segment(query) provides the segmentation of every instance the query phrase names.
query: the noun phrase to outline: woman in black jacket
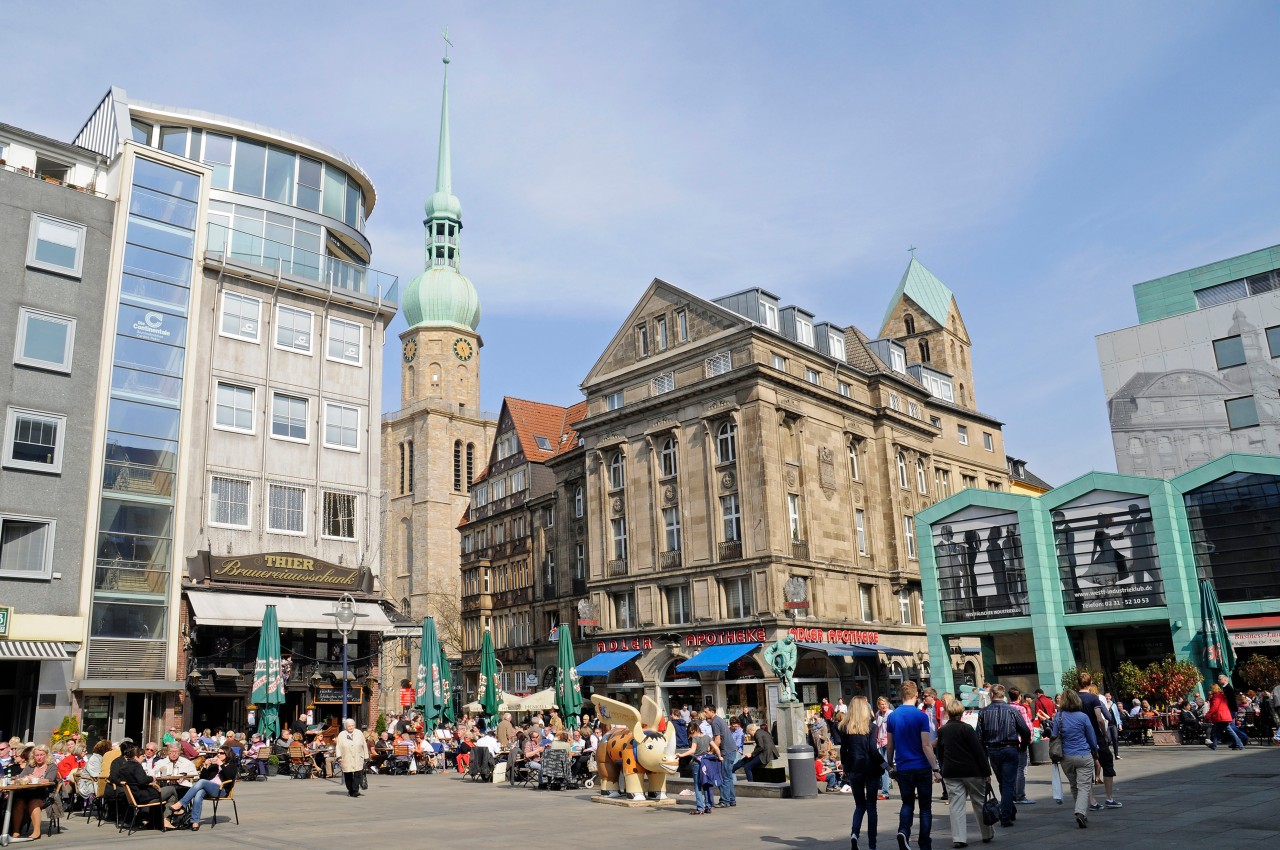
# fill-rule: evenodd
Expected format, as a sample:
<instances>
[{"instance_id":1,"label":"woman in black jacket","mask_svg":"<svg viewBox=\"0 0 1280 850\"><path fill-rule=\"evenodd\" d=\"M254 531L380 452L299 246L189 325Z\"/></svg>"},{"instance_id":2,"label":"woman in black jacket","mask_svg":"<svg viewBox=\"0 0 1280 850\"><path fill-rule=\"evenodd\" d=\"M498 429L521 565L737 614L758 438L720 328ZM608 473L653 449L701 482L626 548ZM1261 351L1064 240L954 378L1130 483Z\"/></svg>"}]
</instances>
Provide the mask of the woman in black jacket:
<instances>
[{"instance_id":1,"label":"woman in black jacket","mask_svg":"<svg viewBox=\"0 0 1280 850\"><path fill-rule=\"evenodd\" d=\"M877 837L877 795L884 770L884 761L876 747L871 720L871 709L865 697L855 696L850 702L841 732L841 762L845 781L851 788L855 803L850 836L850 850L858 850L862 823L865 815L867 823L868 847L875 850Z\"/></svg>"},{"instance_id":2,"label":"woman in black jacket","mask_svg":"<svg viewBox=\"0 0 1280 850\"><path fill-rule=\"evenodd\" d=\"M935 750L950 803L950 822L955 847L967 847L967 827L965 803L970 801L984 842L990 841L994 836L994 829L983 822L982 812L987 782L991 775L991 767L985 750L974 729L962 719L965 707L953 698L945 704L949 719L938 731Z\"/></svg>"},{"instance_id":3,"label":"woman in black jacket","mask_svg":"<svg viewBox=\"0 0 1280 850\"><path fill-rule=\"evenodd\" d=\"M128 787L136 804L140 806L160 800L160 792L152 777L148 775L141 762L143 755L133 744L124 744L121 749L121 754L118 760L121 764L118 772L113 769L113 773L118 777L119 783ZM140 809L140 814L145 824L150 821L149 809ZM165 819L164 828L173 828Z\"/></svg>"}]
</instances>

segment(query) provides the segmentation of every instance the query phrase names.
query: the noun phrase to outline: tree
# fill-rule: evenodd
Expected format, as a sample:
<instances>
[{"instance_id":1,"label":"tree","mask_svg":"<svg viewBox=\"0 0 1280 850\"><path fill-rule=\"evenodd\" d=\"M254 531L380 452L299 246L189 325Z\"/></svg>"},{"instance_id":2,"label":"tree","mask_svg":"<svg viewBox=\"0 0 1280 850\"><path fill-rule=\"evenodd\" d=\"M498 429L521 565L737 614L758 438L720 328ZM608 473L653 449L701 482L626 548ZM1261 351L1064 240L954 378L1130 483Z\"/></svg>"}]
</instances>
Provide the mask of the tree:
<instances>
[{"instance_id":1,"label":"tree","mask_svg":"<svg viewBox=\"0 0 1280 850\"><path fill-rule=\"evenodd\" d=\"M1156 697L1159 707L1166 708L1183 699L1201 682L1203 677L1193 661L1176 659L1172 654L1150 665L1143 671L1141 682L1141 690Z\"/></svg>"},{"instance_id":2,"label":"tree","mask_svg":"<svg viewBox=\"0 0 1280 850\"><path fill-rule=\"evenodd\" d=\"M1088 673L1091 679L1094 684L1100 684L1101 680L1101 674L1089 670L1083 666L1077 666L1064 672L1061 681L1061 686L1063 690L1069 690L1078 691L1080 688L1080 679L1083 674Z\"/></svg>"},{"instance_id":3,"label":"tree","mask_svg":"<svg viewBox=\"0 0 1280 850\"><path fill-rule=\"evenodd\" d=\"M1123 660L1109 678L1110 689L1116 699L1145 696L1146 692L1142 685L1143 671L1129 660Z\"/></svg>"},{"instance_id":4,"label":"tree","mask_svg":"<svg viewBox=\"0 0 1280 850\"><path fill-rule=\"evenodd\" d=\"M1258 690L1272 690L1280 680L1280 666L1274 659L1259 653L1254 653L1245 661L1236 668L1235 673L1246 687Z\"/></svg>"}]
</instances>

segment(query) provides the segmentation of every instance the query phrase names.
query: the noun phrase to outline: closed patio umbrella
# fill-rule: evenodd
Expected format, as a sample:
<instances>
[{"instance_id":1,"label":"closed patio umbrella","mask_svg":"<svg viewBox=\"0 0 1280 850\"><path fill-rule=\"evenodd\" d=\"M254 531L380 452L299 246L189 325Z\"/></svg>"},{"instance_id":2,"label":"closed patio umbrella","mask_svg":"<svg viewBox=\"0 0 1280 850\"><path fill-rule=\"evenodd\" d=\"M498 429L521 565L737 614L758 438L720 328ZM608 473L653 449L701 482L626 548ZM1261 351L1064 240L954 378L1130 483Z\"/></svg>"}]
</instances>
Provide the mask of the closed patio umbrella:
<instances>
[{"instance_id":1,"label":"closed patio umbrella","mask_svg":"<svg viewBox=\"0 0 1280 850\"><path fill-rule=\"evenodd\" d=\"M1224 620L1220 611L1215 589L1211 581L1202 579L1199 583L1201 610L1201 634L1203 661L1206 668L1220 672L1230 676L1236 665L1236 658Z\"/></svg>"},{"instance_id":2,"label":"closed patio umbrella","mask_svg":"<svg viewBox=\"0 0 1280 850\"><path fill-rule=\"evenodd\" d=\"M486 629L483 635L481 652L477 701L486 715L493 717L498 714L501 701L497 662L492 636L490 631Z\"/></svg>"},{"instance_id":3,"label":"closed patio umbrella","mask_svg":"<svg viewBox=\"0 0 1280 850\"><path fill-rule=\"evenodd\" d=\"M419 663L416 672L416 692L415 707L421 710L425 732L434 730L439 720L443 704L440 668L440 650L434 620L430 617L425 617L423 621Z\"/></svg>"},{"instance_id":4,"label":"closed patio umbrella","mask_svg":"<svg viewBox=\"0 0 1280 850\"><path fill-rule=\"evenodd\" d=\"M562 717L567 722L569 718L581 715L583 702L579 684L571 635L568 625L560 624L558 635L558 662L555 693L556 705Z\"/></svg>"},{"instance_id":5,"label":"closed patio umbrella","mask_svg":"<svg viewBox=\"0 0 1280 850\"><path fill-rule=\"evenodd\" d=\"M456 720L453 704L453 697L449 663L442 643L439 650L439 658L441 685L441 691L443 702L440 714L442 724L452 725Z\"/></svg>"},{"instance_id":6,"label":"closed patio umbrella","mask_svg":"<svg viewBox=\"0 0 1280 850\"><path fill-rule=\"evenodd\" d=\"M255 665L250 701L258 706L257 730L267 742L279 736L280 730L278 707L286 701L285 685L281 669L280 637L275 605L266 605L264 613Z\"/></svg>"}]
</instances>

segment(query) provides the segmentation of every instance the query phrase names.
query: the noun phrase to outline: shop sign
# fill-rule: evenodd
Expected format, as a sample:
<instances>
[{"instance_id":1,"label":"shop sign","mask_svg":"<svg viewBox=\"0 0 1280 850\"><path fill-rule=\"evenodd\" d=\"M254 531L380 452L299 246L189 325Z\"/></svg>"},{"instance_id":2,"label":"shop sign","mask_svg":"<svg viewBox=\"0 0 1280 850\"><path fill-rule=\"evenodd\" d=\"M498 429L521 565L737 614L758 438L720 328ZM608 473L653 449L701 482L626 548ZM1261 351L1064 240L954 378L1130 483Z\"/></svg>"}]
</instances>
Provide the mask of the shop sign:
<instances>
[{"instance_id":1,"label":"shop sign","mask_svg":"<svg viewBox=\"0 0 1280 850\"><path fill-rule=\"evenodd\" d=\"M1280 645L1280 630L1252 630L1239 632L1230 632L1231 643L1236 647L1255 647Z\"/></svg>"},{"instance_id":2,"label":"shop sign","mask_svg":"<svg viewBox=\"0 0 1280 850\"><path fill-rule=\"evenodd\" d=\"M742 643L763 643L766 639L766 632L764 628L747 628L743 629L689 633L680 638L679 642L688 648L697 648L716 645ZM595 644L596 652L605 652L635 650L649 650L654 646L652 637L633 636L618 638L597 640Z\"/></svg>"},{"instance_id":3,"label":"shop sign","mask_svg":"<svg viewBox=\"0 0 1280 850\"><path fill-rule=\"evenodd\" d=\"M879 644L879 632L836 629L813 629L797 627L789 630L788 634L798 641L813 643L852 644Z\"/></svg>"},{"instance_id":4,"label":"shop sign","mask_svg":"<svg viewBox=\"0 0 1280 850\"><path fill-rule=\"evenodd\" d=\"M1021 662L1017 663L998 664L994 665L993 671L996 677L1009 676L1023 676L1036 674L1038 668L1035 662Z\"/></svg>"},{"instance_id":5,"label":"shop sign","mask_svg":"<svg viewBox=\"0 0 1280 850\"><path fill-rule=\"evenodd\" d=\"M403 708L407 708L413 705L416 697L415 688L410 687L400 689L400 706Z\"/></svg>"},{"instance_id":6,"label":"shop sign","mask_svg":"<svg viewBox=\"0 0 1280 850\"><path fill-rule=\"evenodd\" d=\"M357 590L360 586L362 570L335 565L313 558L290 553L266 553L260 554L221 557L211 556L210 578L214 581L321 589Z\"/></svg>"},{"instance_id":7,"label":"shop sign","mask_svg":"<svg viewBox=\"0 0 1280 850\"><path fill-rule=\"evenodd\" d=\"M343 700L343 690L341 686L334 687L330 686L316 687L315 696L313 702L317 704L341 704ZM363 701L362 686L349 686L347 703L359 703Z\"/></svg>"},{"instance_id":8,"label":"shop sign","mask_svg":"<svg viewBox=\"0 0 1280 850\"><path fill-rule=\"evenodd\" d=\"M9 638L10 630L13 614L13 606L0 606L0 638Z\"/></svg>"}]
</instances>

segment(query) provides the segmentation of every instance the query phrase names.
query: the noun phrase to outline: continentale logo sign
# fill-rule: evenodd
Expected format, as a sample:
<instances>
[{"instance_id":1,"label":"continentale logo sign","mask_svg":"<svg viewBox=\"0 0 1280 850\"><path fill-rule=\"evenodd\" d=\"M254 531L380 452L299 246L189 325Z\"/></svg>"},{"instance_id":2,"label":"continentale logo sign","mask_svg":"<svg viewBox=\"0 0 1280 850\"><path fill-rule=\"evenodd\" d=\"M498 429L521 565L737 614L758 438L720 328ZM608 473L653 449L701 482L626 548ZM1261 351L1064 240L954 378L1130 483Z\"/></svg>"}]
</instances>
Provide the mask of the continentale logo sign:
<instances>
[{"instance_id":1,"label":"continentale logo sign","mask_svg":"<svg viewBox=\"0 0 1280 850\"><path fill-rule=\"evenodd\" d=\"M210 578L215 581L233 583L331 589L354 590L360 586L361 572L360 568L348 568L305 556L289 553L265 553L211 558Z\"/></svg>"},{"instance_id":2,"label":"continentale logo sign","mask_svg":"<svg viewBox=\"0 0 1280 850\"><path fill-rule=\"evenodd\" d=\"M158 341L167 341L172 335L172 331L164 327L166 316L160 312L149 311L144 314L143 318L133 323L132 328L136 335L142 338Z\"/></svg>"}]
</instances>

